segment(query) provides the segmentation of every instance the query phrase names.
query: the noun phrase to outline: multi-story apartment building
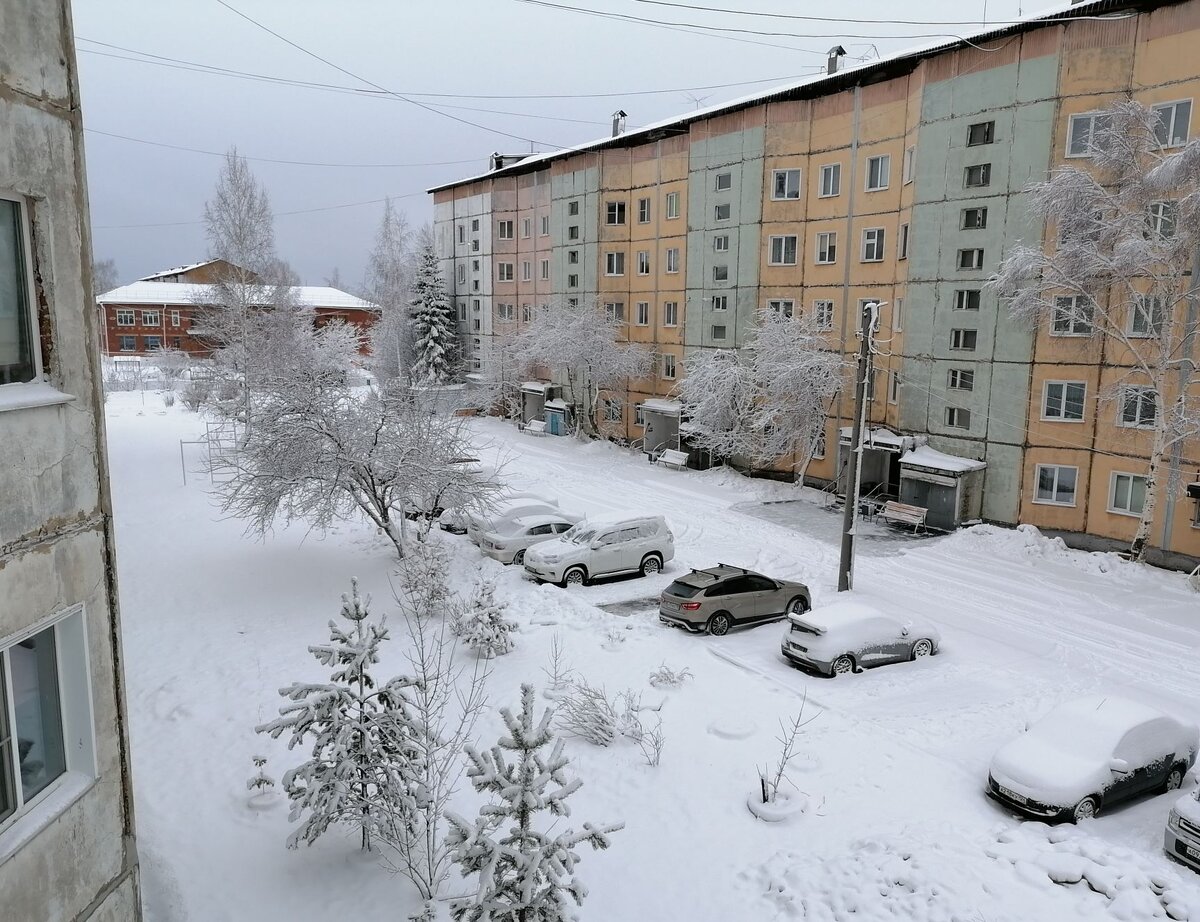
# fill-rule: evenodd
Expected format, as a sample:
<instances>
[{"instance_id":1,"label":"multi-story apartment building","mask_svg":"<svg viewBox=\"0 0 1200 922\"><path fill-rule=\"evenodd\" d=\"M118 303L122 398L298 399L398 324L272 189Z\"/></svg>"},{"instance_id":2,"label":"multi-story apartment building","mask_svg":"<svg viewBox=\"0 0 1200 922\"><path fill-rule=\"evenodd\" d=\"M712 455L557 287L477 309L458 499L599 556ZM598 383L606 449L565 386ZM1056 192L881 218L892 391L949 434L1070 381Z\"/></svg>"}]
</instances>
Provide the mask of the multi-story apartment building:
<instances>
[{"instance_id":1,"label":"multi-story apartment building","mask_svg":"<svg viewBox=\"0 0 1200 922\"><path fill-rule=\"evenodd\" d=\"M743 347L761 311L808 312L829 330L829 347L853 353L862 303L883 301L869 401L864 483L928 508L931 523L952 526L977 517L1003 523L1029 522L1089 548L1122 544L1132 536L1140 509L1138 482L1146 473L1150 434L1123 419L1121 408L1097 398L1124 372L1118 351L1092 330L1026 329L984 285L1014 243L1043 243L1044 228L1031 218L1026 185L1081 152L1071 138L1091 113L1126 95L1161 108L1175 145L1187 141L1200 72L1189 50L1200 37L1200 0L1091 0L1061 11L819 77L566 150L495 163L486 175L434 188L437 240L457 299L477 298L478 372L524 318L493 302L486 267L476 289L466 240L477 238L485 259L516 190L549 187L550 209L531 211L551 242L551 286L537 289L536 303L591 305L626 318L629 338L652 344L658 356L654 377L609 395L608 431L651 448L678 438L678 405L669 398L699 350ZM1200 503L1181 486L1200 465L1200 447L1188 445L1175 453L1152 541L1160 560L1200 558ZM816 483L837 483L846 458L853 392L847 386L830 409L824 440L806 473ZM516 317L506 328L491 322L494 316Z\"/></svg>"},{"instance_id":2,"label":"multi-story apartment building","mask_svg":"<svg viewBox=\"0 0 1200 922\"><path fill-rule=\"evenodd\" d=\"M92 298L90 236L83 155L83 130L69 2L0 3L0 364L0 916L6 920L127 922L141 918L109 493Z\"/></svg>"}]
</instances>

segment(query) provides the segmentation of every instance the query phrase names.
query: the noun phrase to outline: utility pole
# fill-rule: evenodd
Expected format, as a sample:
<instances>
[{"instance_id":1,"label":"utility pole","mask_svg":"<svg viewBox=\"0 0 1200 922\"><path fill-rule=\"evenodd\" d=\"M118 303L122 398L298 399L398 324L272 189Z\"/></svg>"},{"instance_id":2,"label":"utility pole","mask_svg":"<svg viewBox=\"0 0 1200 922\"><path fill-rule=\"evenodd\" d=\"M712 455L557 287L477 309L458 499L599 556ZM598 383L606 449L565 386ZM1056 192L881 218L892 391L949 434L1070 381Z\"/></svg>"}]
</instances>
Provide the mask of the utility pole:
<instances>
[{"instance_id":1,"label":"utility pole","mask_svg":"<svg viewBox=\"0 0 1200 922\"><path fill-rule=\"evenodd\" d=\"M855 395L855 414L852 432L849 462L846 472L847 481L838 578L838 592L848 591L852 588L855 536L861 478L862 441L866 412L866 388L871 366L871 338L878 320L879 302L867 302L862 308L859 351L857 363Z\"/></svg>"}]
</instances>

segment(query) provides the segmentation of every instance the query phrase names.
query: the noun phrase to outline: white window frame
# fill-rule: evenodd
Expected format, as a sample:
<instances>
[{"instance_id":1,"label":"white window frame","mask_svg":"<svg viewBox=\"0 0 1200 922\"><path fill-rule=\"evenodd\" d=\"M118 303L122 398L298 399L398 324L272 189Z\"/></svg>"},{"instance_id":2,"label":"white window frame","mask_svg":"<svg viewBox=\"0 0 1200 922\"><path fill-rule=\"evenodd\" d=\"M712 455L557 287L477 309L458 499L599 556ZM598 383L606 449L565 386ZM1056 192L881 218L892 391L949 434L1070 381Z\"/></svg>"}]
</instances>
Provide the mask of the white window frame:
<instances>
[{"instance_id":1,"label":"white window frame","mask_svg":"<svg viewBox=\"0 0 1200 922\"><path fill-rule=\"evenodd\" d=\"M1161 239L1172 239L1177 235L1179 215L1178 202L1173 200L1151 202L1148 223L1150 232Z\"/></svg>"},{"instance_id":2,"label":"white window frame","mask_svg":"<svg viewBox=\"0 0 1200 922\"><path fill-rule=\"evenodd\" d=\"M140 309L140 325L146 327L160 327L162 324L162 314L161 309Z\"/></svg>"},{"instance_id":3,"label":"white window frame","mask_svg":"<svg viewBox=\"0 0 1200 922\"><path fill-rule=\"evenodd\" d=\"M498 303L496 306L496 316L497 320L508 322L516 321L515 304L507 303Z\"/></svg>"},{"instance_id":4,"label":"white window frame","mask_svg":"<svg viewBox=\"0 0 1200 922\"><path fill-rule=\"evenodd\" d=\"M908 254L910 239L910 223L906 222L899 225L898 232L898 251L897 260L905 260L908 258Z\"/></svg>"},{"instance_id":5,"label":"white window frame","mask_svg":"<svg viewBox=\"0 0 1200 922\"><path fill-rule=\"evenodd\" d=\"M963 208L960 217L960 230L975 230L986 229L987 225L988 210L988 206L979 206L981 207ZM968 224L967 219L967 214L974 214L980 218L980 223L974 224Z\"/></svg>"},{"instance_id":6,"label":"white window frame","mask_svg":"<svg viewBox=\"0 0 1200 922\"><path fill-rule=\"evenodd\" d=\"M962 248L957 251L956 258L956 267L958 271L978 271L982 269L985 257L984 248ZM975 254L968 265L964 265L963 256L968 253Z\"/></svg>"},{"instance_id":7,"label":"white window frame","mask_svg":"<svg viewBox=\"0 0 1200 922\"><path fill-rule=\"evenodd\" d=\"M770 235L769 240L769 253L768 264L774 266L793 266L797 264L798 250L798 237L794 235ZM790 242L790 259L788 258L789 240Z\"/></svg>"},{"instance_id":8,"label":"white window frame","mask_svg":"<svg viewBox=\"0 0 1200 922\"><path fill-rule=\"evenodd\" d=\"M973 147L982 146L994 143L995 129L995 121L991 120L984 122L969 124L966 145L968 147ZM978 127L983 127L985 138L982 140L972 140L972 130Z\"/></svg>"},{"instance_id":9,"label":"white window frame","mask_svg":"<svg viewBox=\"0 0 1200 922\"><path fill-rule=\"evenodd\" d=\"M547 214L540 216L540 236L546 237L550 236L550 218Z\"/></svg>"},{"instance_id":10,"label":"white window frame","mask_svg":"<svg viewBox=\"0 0 1200 922\"><path fill-rule=\"evenodd\" d=\"M605 397L605 422L621 422L623 417L623 407L622 402L619 398L609 397Z\"/></svg>"},{"instance_id":11,"label":"white window frame","mask_svg":"<svg viewBox=\"0 0 1200 922\"><path fill-rule=\"evenodd\" d=\"M651 223L651 199L648 197L638 198L638 224L647 224Z\"/></svg>"},{"instance_id":12,"label":"white window frame","mask_svg":"<svg viewBox=\"0 0 1200 922\"><path fill-rule=\"evenodd\" d=\"M713 239L713 248L714 252L727 252L729 249L729 235L726 234L722 235L716 235Z\"/></svg>"},{"instance_id":13,"label":"white window frame","mask_svg":"<svg viewBox=\"0 0 1200 922\"><path fill-rule=\"evenodd\" d=\"M1193 99L1181 99L1173 101L1161 103L1151 106L1151 111L1156 115L1170 110L1170 120L1165 125L1166 129L1166 138L1165 143L1159 138L1160 147L1165 150L1186 145L1190 132L1190 121L1193 105ZM1178 134L1176 130L1178 119L1178 108L1183 105L1187 106L1186 122L1183 127L1182 138L1176 141ZM1159 134L1156 126L1155 134L1157 138ZM1160 118L1159 126L1165 123Z\"/></svg>"},{"instance_id":14,"label":"white window frame","mask_svg":"<svg viewBox=\"0 0 1200 922\"><path fill-rule=\"evenodd\" d=\"M713 214L713 218L714 222L729 222L732 218L732 204L727 202L725 203L718 203L714 205Z\"/></svg>"},{"instance_id":15,"label":"white window frame","mask_svg":"<svg viewBox=\"0 0 1200 922\"><path fill-rule=\"evenodd\" d=\"M169 313L170 326L175 327L181 327L181 313L179 309L171 309Z\"/></svg>"},{"instance_id":16,"label":"white window frame","mask_svg":"<svg viewBox=\"0 0 1200 922\"><path fill-rule=\"evenodd\" d=\"M575 273L570 273L567 277L567 287L571 288L575 288L579 287L579 275Z\"/></svg>"},{"instance_id":17,"label":"white window frame","mask_svg":"<svg viewBox=\"0 0 1200 922\"><path fill-rule=\"evenodd\" d=\"M834 306L834 301L827 299L817 299L812 302L812 306L814 321L814 325L819 329L824 330L828 330L832 329L832 325Z\"/></svg>"},{"instance_id":18,"label":"white window frame","mask_svg":"<svg viewBox=\"0 0 1200 922\"><path fill-rule=\"evenodd\" d=\"M544 259L540 261L540 280L549 280L550 276L550 259Z\"/></svg>"},{"instance_id":19,"label":"white window frame","mask_svg":"<svg viewBox=\"0 0 1200 922\"><path fill-rule=\"evenodd\" d=\"M840 190L841 162L822 165L820 169L820 183L818 189L818 198L830 198L840 196Z\"/></svg>"},{"instance_id":20,"label":"white window frame","mask_svg":"<svg viewBox=\"0 0 1200 922\"><path fill-rule=\"evenodd\" d=\"M497 238L501 240L510 240L514 239L514 221L510 219L507 219L498 221L497 234Z\"/></svg>"},{"instance_id":21,"label":"white window frame","mask_svg":"<svg viewBox=\"0 0 1200 922\"><path fill-rule=\"evenodd\" d=\"M532 281L532 262L527 260L522 261L522 281Z\"/></svg>"},{"instance_id":22,"label":"white window frame","mask_svg":"<svg viewBox=\"0 0 1200 922\"><path fill-rule=\"evenodd\" d=\"M945 407L945 427L966 430L970 430L971 418L971 411L967 408L952 406Z\"/></svg>"},{"instance_id":23,"label":"white window frame","mask_svg":"<svg viewBox=\"0 0 1200 922\"><path fill-rule=\"evenodd\" d=\"M570 200L567 204L567 216L578 216L580 212L580 204L578 200Z\"/></svg>"},{"instance_id":24,"label":"white window frame","mask_svg":"<svg viewBox=\"0 0 1200 922\"><path fill-rule=\"evenodd\" d=\"M605 226L624 226L626 223L626 203L623 201L606 201Z\"/></svg>"},{"instance_id":25,"label":"white window frame","mask_svg":"<svg viewBox=\"0 0 1200 922\"><path fill-rule=\"evenodd\" d=\"M1087 385L1086 381L1066 380L1048 380L1043 383L1041 417L1043 421L1071 423L1082 423L1086 421L1087 394ZM1082 388L1082 393L1078 401L1080 409L1078 418L1066 415L1068 403L1067 394L1068 388ZM1051 406L1051 388L1058 388L1057 405Z\"/></svg>"},{"instance_id":26,"label":"white window frame","mask_svg":"<svg viewBox=\"0 0 1200 922\"><path fill-rule=\"evenodd\" d=\"M892 330L895 332L903 332L903 318L904 298L895 298L893 302L892 319Z\"/></svg>"},{"instance_id":27,"label":"white window frame","mask_svg":"<svg viewBox=\"0 0 1200 922\"><path fill-rule=\"evenodd\" d=\"M990 186L991 163L985 163L968 165L964 169L963 189L986 188ZM978 181L972 181L972 175L978 176Z\"/></svg>"},{"instance_id":28,"label":"white window frame","mask_svg":"<svg viewBox=\"0 0 1200 922\"><path fill-rule=\"evenodd\" d=\"M497 262L497 280L503 282L511 282L515 280L515 265L510 262Z\"/></svg>"},{"instance_id":29,"label":"white window frame","mask_svg":"<svg viewBox=\"0 0 1200 922\"><path fill-rule=\"evenodd\" d=\"M1165 324L1165 305L1162 298L1143 294L1136 296L1131 304L1129 315L1129 326L1126 334L1132 338L1145 338L1149 339L1161 337ZM1144 327L1139 331L1138 326Z\"/></svg>"},{"instance_id":30,"label":"white window frame","mask_svg":"<svg viewBox=\"0 0 1200 922\"><path fill-rule=\"evenodd\" d=\"M727 282L729 279L729 266L725 264L720 265L714 265L712 268L712 274L713 282Z\"/></svg>"},{"instance_id":31,"label":"white window frame","mask_svg":"<svg viewBox=\"0 0 1200 922\"><path fill-rule=\"evenodd\" d=\"M725 324L713 324L710 331L712 340L726 342L728 326ZM720 335L718 335L718 330L720 331Z\"/></svg>"},{"instance_id":32,"label":"white window frame","mask_svg":"<svg viewBox=\"0 0 1200 922\"><path fill-rule=\"evenodd\" d=\"M616 322L625 323L625 306L624 302L606 302L604 305L605 315L608 322Z\"/></svg>"},{"instance_id":33,"label":"white window frame","mask_svg":"<svg viewBox=\"0 0 1200 922\"><path fill-rule=\"evenodd\" d=\"M650 303L645 301L636 302L635 313L635 325L640 326L649 326L650 318Z\"/></svg>"},{"instance_id":34,"label":"white window frame","mask_svg":"<svg viewBox=\"0 0 1200 922\"><path fill-rule=\"evenodd\" d=\"M678 301L667 301L663 303L663 326L673 328L678 326Z\"/></svg>"},{"instance_id":35,"label":"white window frame","mask_svg":"<svg viewBox=\"0 0 1200 922\"><path fill-rule=\"evenodd\" d=\"M1120 389L1117 405L1117 426L1122 428L1153 429L1156 424L1159 410L1157 392L1153 387L1145 385L1124 385ZM1144 419L1144 410L1148 400L1153 411L1149 419ZM1131 401L1136 401L1132 415L1128 412L1131 406Z\"/></svg>"},{"instance_id":36,"label":"white window frame","mask_svg":"<svg viewBox=\"0 0 1200 922\"><path fill-rule=\"evenodd\" d=\"M666 251L666 274L675 274L679 273L679 256L680 252L679 248L668 248Z\"/></svg>"},{"instance_id":37,"label":"white window frame","mask_svg":"<svg viewBox=\"0 0 1200 922\"><path fill-rule=\"evenodd\" d=\"M915 146L910 146L904 149L902 164L902 185L912 184L914 177Z\"/></svg>"},{"instance_id":38,"label":"white window frame","mask_svg":"<svg viewBox=\"0 0 1200 922\"><path fill-rule=\"evenodd\" d=\"M799 200L801 196L801 169L777 169L772 171L771 199L775 201ZM779 178L783 176L783 194L779 194ZM792 180L793 176L795 181L793 189Z\"/></svg>"},{"instance_id":39,"label":"white window frame","mask_svg":"<svg viewBox=\"0 0 1200 922\"><path fill-rule=\"evenodd\" d=\"M665 213L668 220L678 219L680 217L679 200L679 192L675 191L666 193L666 202Z\"/></svg>"},{"instance_id":40,"label":"white window frame","mask_svg":"<svg viewBox=\"0 0 1200 922\"><path fill-rule=\"evenodd\" d=\"M865 192L874 192L887 190L890 185L890 154L881 154L868 157L865 172ZM877 185L872 185L872 171L877 166Z\"/></svg>"},{"instance_id":41,"label":"white window frame","mask_svg":"<svg viewBox=\"0 0 1200 922\"><path fill-rule=\"evenodd\" d=\"M714 311L718 311L727 312L728 308L728 295L714 295L711 299L711 309Z\"/></svg>"},{"instance_id":42,"label":"white window frame","mask_svg":"<svg viewBox=\"0 0 1200 922\"><path fill-rule=\"evenodd\" d=\"M1080 296L1060 296L1055 298L1055 305L1052 311L1049 335L1056 337L1090 337L1095 333L1094 316L1094 310L1088 319L1081 318L1078 311ZM1060 314L1060 309L1064 309L1066 313ZM1071 305L1064 305L1069 301Z\"/></svg>"},{"instance_id":43,"label":"white window frame","mask_svg":"<svg viewBox=\"0 0 1200 922\"><path fill-rule=\"evenodd\" d=\"M951 332L950 345L950 349L954 351L973 352L977 351L978 347L978 330L966 328L953 328ZM974 335L974 344L970 346L965 345L969 334Z\"/></svg>"},{"instance_id":44,"label":"white window frame","mask_svg":"<svg viewBox=\"0 0 1200 922\"><path fill-rule=\"evenodd\" d=\"M952 368L947 370L947 389L968 392L972 392L975 372L973 369L961 368Z\"/></svg>"},{"instance_id":45,"label":"white window frame","mask_svg":"<svg viewBox=\"0 0 1200 922\"><path fill-rule=\"evenodd\" d=\"M883 262L885 257L886 231L883 227L863 228L862 235L861 262ZM871 256L867 256L870 249Z\"/></svg>"},{"instance_id":46,"label":"white window frame","mask_svg":"<svg viewBox=\"0 0 1200 922\"><path fill-rule=\"evenodd\" d=\"M767 301L767 309L774 312L787 319L791 319L794 315L795 307L795 302L791 299L771 299Z\"/></svg>"},{"instance_id":47,"label":"white window frame","mask_svg":"<svg viewBox=\"0 0 1200 922\"><path fill-rule=\"evenodd\" d=\"M605 253L605 275L608 277L620 277L625 275L625 253L622 251L610 251Z\"/></svg>"},{"instance_id":48,"label":"white window frame","mask_svg":"<svg viewBox=\"0 0 1200 922\"><path fill-rule=\"evenodd\" d=\"M650 255L648 250L637 251L637 274L644 276L650 274Z\"/></svg>"},{"instance_id":49,"label":"white window frame","mask_svg":"<svg viewBox=\"0 0 1200 922\"><path fill-rule=\"evenodd\" d=\"M120 334L118 337L118 347L120 352L136 352L138 348L137 341L137 336L133 334ZM132 343L129 348L125 348L125 340L129 340Z\"/></svg>"},{"instance_id":50,"label":"white window frame","mask_svg":"<svg viewBox=\"0 0 1200 922\"><path fill-rule=\"evenodd\" d=\"M1133 487L1135 481L1142 481L1142 506L1145 502L1146 479L1145 475L1122 471L1112 471L1110 475L1110 485L1107 511L1116 514L1139 518L1143 514L1141 509L1136 510L1132 509ZM1117 505L1117 498L1118 484L1123 480L1128 480L1127 495L1129 505L1122 507Z\"/></svg>"},{"instance_id":51,"label":"white window frame","mask_svg":"<svg viewBox=\"0 0 1200 922\"><path fill-rule=\"evenodd\" d=\"M115 324L119 327L137 327L136 316L136 310L129 308L120 308L115 311Z\"/></svg>"},{"instance_id":52,"label":"white window frame","mask_svg":"<svg viewBox=\"0 0 1200 922\"><path fill-rule=\"evenodd\" d=\"M1079 467L1072 465L1044 464L1035 465L1032 502L1036 504L1069 507L1076 507L1076 498L1079 493ZM1057 498L1060 494L1060 479L1062 470L1069 470L1074 472L1074 480L1071 490L1071 498L1069 502ZM1040 487L1043 470L1054 472L1049 498L1043 498L1040 494Z\"/></svg>"},{"instance_id":53,"label":"white window frame","mask_svg":"<svg viewBox=\"0 0 1200 922\"><path fill-rule=\"evenodd\" d=\"M522 219L522 238L527 239L532 237L532 219L528 217Z\"/></svg>"},{"instance_id":54,"label":"white window frame","mask_svg":"<svg viewBox=\"0 0 1200 922\"><path fill-rule=\"evenodd\" d=\"M714 177L714 191L719 192L728 191L732 189L732 172L724 172L716 173Z\"/></svg>"},{"instance_id":55,"label":"white window frame","mask_svg":"<svg viewBox=\"0 0 1200 922\"><path fill-rule=\"evenodd\" d=\"M899 392L901 382L900 373L894 369L889 371L889 388L888 403L894 405L898 404Z\"/></svg>"},{"instance_id":56,"label":"white window frame","mask_svg":"<svg viewBox=\"0 0 1200 922\"><path fill-rule=\"evenodd\" d=\"M952 309L956 311L980 311L982 291L981 289L956 289L954 292L954 300Z\"/></svg>"},{"instance_id":57,"label":"white window frame","mask_svg":"<svg viewBox=\"0 0 1200 922\"><path fill-rule=\"evenodd\" d=\"M1097 129L1097 124L1107 121L1111 122L1111 116L1098 111L1073 114L1069 119L1065 157L1070 158L1091 158L1094 151L1092 140ZM1086 139L1081 145L1075 145L1076 135L1076 126L1087 124Z\"/></svg>"},{"instance_id":58,"label":"white window frame","mask_svg":"<svg viewBox=\"0 0 1200 922\"><path fill-rule=\"evenodd\" d=\"M825 232L818 232L816 236L815 257L815 265L831 265L836 264L837 254L837 231L827 231Z\"/></svg>"},{"instance_id":59,"label":"white window frame","mask_svg":"<svg viewBox=\"0 0 1200 922\"><path fill-rule=\"evenodd\" d=\"M677 364L675 355L671 353L664 353L662 356L661 370L662 372L661 377L666 380L675 380L677 376Z\"/></svg>"}]
</instances>

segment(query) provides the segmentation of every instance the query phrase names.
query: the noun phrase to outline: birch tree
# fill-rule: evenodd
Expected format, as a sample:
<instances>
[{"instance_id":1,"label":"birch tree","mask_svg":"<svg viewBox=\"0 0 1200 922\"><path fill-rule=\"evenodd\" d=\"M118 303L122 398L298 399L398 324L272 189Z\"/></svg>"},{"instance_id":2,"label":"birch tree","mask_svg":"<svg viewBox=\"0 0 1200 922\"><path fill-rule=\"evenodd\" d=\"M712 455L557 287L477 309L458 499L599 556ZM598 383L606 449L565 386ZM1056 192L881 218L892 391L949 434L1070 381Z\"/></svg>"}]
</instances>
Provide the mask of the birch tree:
<instances>
[{"instance_id":1,"label":"birch tree","mask_svg":"<svg viewBox=\"0 0 1200 922\"><path fill-rule=\"evenodd\" d=\"M1017 318L1048 333L1106 337L1106 368L1118 371L1119 379L1098 396L1115 410L1117 425L1149 430L1150 442L1139 520L1129 551L1134 560L1144 559L1159 498L1164 463L1200 432L1200 404L1194 347L1197 324L1195 275L1200 244L1200 140L1185 144L1169 116L1125 99L1092 118L1089 131L1076 140L1091 161L1054 169L1046 180L1030 184L1031 211L1054 236L1019 244L1010 251L989 283ZM1136 507L1137 483L1130 483L1129 506Z\"/></svg>"},{"instance_id":2,"label":"birch tree","mask_svg":"<svg viewBox=\"0 0 1200 922\"><path fill-rule=\"evenodd\" d=\"M372 331L371 353L375 373L381 382L407 378L414 359L408 313L413 270L412 233L404 213L396 209L388 198L376 235L374 245L368 261L364 298L378 306L379 317Z\"/></svg>"},{"instance_id":3,"label":"birch tree","mask_svg":"<svg viewBox=\"0 0 1200 922\"><path fill-rule=\"evenodd\" d=\"M645 346L627 341L626 321L593 303L581 305L559 304L536 312L531 322L514 338L512 353L521 366L542 365L564 377L576 410L577 425L583 434L594 437L599 433L597 414L599 393L603 390L623 387L628 379L649 375L652 365L652 355Z\"/></svg>"},{"instance_id":4,"label":"birch tree","mask_svg":"<svg viewBox=\"0 0 1200 922\"><path fill-rule=\"evenodd\" d=\"M421 248L412 287L410 320L414 360L410 376L415 384L433 385L447 383L453 375L457 349L456 321L441 273L435 247L431 241Z\"/></svg>"},{"instance_id":5,"label":"birch tree","mask_svg":"<svg viewBox=\"0 0 1200 922\"><path fill-rule=\"evenodd\" d=\"M690 360L687 377L677 386L684 416L694 425L696 443L723 457L742 456L757 464L768 464L791 454L800 476L810 462L824 428L829 403L841 388L848 365L840 353L829 348L828 334L811 315L788 317L771 310L760 313L759 325L741 351L705 350Z\"/></svg>"}]
</instances>

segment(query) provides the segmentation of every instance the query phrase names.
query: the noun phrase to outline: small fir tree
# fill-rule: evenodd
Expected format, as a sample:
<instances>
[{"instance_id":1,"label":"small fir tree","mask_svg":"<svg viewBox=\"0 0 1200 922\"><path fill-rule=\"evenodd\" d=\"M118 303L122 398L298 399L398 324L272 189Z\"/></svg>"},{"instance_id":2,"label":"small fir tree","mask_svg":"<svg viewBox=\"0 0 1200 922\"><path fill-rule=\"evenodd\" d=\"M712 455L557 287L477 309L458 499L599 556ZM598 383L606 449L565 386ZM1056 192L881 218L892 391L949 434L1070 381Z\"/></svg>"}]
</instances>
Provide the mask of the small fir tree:
<instances>
[{"instance_id":1,"label":"small fir tree","mask_svg":"<svg viewBox=\"0 0 1200 922\"><path fill-rule=\"evenodd\" d=\"M426 245L421 251L413 284L412 307L410 313L415 359L412 369L413 384L442 384L452 376L456 338L455 321L440 273L436 252L432 245Z\"/></svg>"},{"instance_id":2,"label":"small fir tree","mask_svg":"<svg viewBox=\"0 0 1200 922\"><path fill-rule=\"evenodd\" d=\"M491 750L481 753L468 746L466 750L471 763L467 774L476 790L490 794L499 801L483 806L473 824L451 813L447 817L450 827L448 838L455 862L464 876L478 873L478 887L474 896L453 900L450 913L457 922L564 922L572 919L568 897L580 906L588 890L574 875L577 845L585 843L598 850L609 847L609 834L623 828L623 823L597 828L586 822L580 832L568 829L554 837L533 827L540 814L562 817L571 814L566 799L582 785L579 779L567 779L563 742L552 732L553 709L547 709L538 723L534 719L534 692L531 684L522 685L522 711L516 716L507 707L500 711L508 731ZM505 753L515 754L511 762Z\"/></svg>"},{"instance_id":3,"label":"small fir tree","mask_svg":"<svg viewBox=\"0 0 1200 922\"><path fill-rule=\"evenodd\" d=\"M255 796L264 796L272 793L275 786L274 780L265 774L265 766L268 760L265 756L256 755L252 757L252 761L256 768L256 773L247 780L247 788Z\"/></svg>"},{"instance_id":4,"label":"small fir tree","mask_svg":"<svg viewBox=\"0 0 1200 922\"><path fill-rule=\"evenodd\" d=\"M488 658L510 652L515 647L511 634L518 629L517 623L506 618L507 603L497 602L494 596L494 582L484 581L479 587L478 591L469 608L454 622L453 631L483 657Z\"/></svg>"},{"instance_id":5,"label":"small fir tree","mask_svg":"<svg viewBox=\"0 0 1200 922\"><path fill-rule=\"evenodd\" d=\"M351 594L343 596L341 616L352 624L347 630L330 620L330 643L307 648L322 665L335 667L328 683L296 683L279 691L292 702L280 708L280 717L255 729L274 738L290 732L289 750L311 740L310 759L283 774L282 785L291 803L291 821L307 816L287 841L291 849L302 841L310 845L335 822L360 827L362 848L369 849L375 832L416 809L424 797L419 781L420 751L412 741L422 732L405 691L414 682L401 676L378 686L369 671L379 660L379 647L389 637L385 624L370 621L369 600L360 597L356 580L352 580Z\"/></svg>"}]
</instances>

